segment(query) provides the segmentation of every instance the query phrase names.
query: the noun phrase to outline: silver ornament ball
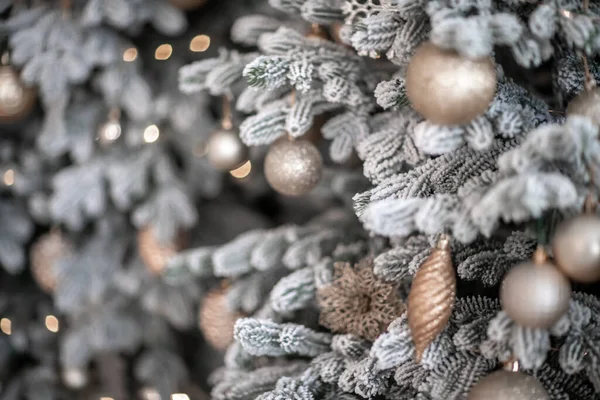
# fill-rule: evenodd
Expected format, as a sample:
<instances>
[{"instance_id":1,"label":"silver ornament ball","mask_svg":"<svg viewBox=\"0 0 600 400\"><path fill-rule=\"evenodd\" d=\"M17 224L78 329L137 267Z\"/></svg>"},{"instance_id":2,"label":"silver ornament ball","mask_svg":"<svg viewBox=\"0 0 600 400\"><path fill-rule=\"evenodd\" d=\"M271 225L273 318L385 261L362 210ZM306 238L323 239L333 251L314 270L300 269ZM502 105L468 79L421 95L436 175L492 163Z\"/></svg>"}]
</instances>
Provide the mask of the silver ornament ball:
<instances>
[{"instance_id":1,"label":"silver ornament ball","mask_svg":"<svg viewBox=\"0 0 600 400\"><path fill-rule=\"evenodd\" d=\"M282 194L289 196L297 196L305 194L317 185L321 178L323 167L323 161L320 153L316 147L310 142L303 140L287 140L283 139L276 142L271 146L266 156L264 168L266 178L273 189Z\"/></svg>"},{"instance_id":2,"label":"silver ornament ball","mask_svg":"<svg viewBox=\"0 0 600 400\"><path fill-rule=\"evenodd\" d=\"M36 91L32 88L26 87L21 81L18 73L10 66L0 66L0 121L5 122L12 122L26 117L34 107L36 100Z\"/></svg>"},{"instance_id":3,"label":"silver ornament ball","mask_svg":"<svg viewBox=\"0 0 600 400\"><path fill-rule=\"evenodd\" d=\"M556 263L562 272L570 278L576 281L586 283L591 283L600 280L600 217L588 214L584 214L563 222L558 227L552 243L553 252Z\"/></svg>"},{"instance_id":4,"label":"silver ornament ball","mask_svg":"<svg viewBox=\"0 0 600 400\"><path fill-rule=\"evenodd\" d=\"M496 71L493 60L489 57L477 60L472 60L465 58L453 51L441 49L430 42L426 42L419 47L411 60L406 73L405 85L407 95L414 109L434 124L447 125L466 124L486 111L494 97L497 85Z\"/></svg>"},{"instance_id":5,"label":"silver ornament ball","mask_svg":"<svg viewBox=\"0 0 600 400\"><path fill-rule=\"evenodd\" d=\"M567 108L567 116L582 116L591 119L595 125L600 126L600 88L595 87L590 90L585 90L578 94L569 104Z\"/></svg>"},{"instance_id":6,"label":"silver ornament ball","mask_svg":"<svg viewBox=\"0 0 600 400\"><path fill-rule=\"evenodd\" d=\"M511 319L522 326L533 328L550 328L568 311L571 294L571 286L569 281L557 268L550 264L544 263L537 264L532 262L526 262L513 267L507 274L502 284L500 292L500 298L503 310L508 314Z\"/></svg>"},{"instance_id":7,"label":"silver ornament ball","mask_svg":"<svg viewBox=\"0 0 600 400\"><path fill-rule=\"evenodd\" d=\"M211 135L207 147L207 156L210 163L215 168L225 171L231 171L243 165L248 159L248 148L240 139L236 130L227 130L221 129Z\"/></svg>"},{"instance_id":8,"label":"silver ornament ball","mask_svg":"<svg viewBox=\"0 0 600 400\"><path fill-rule=\"evenodd\" d=\"M550 400L549 394L539 380L532 376L523 373L503 370L499 370L479 380L469 393L467 400Z\"/></svg>"}]
</instances>

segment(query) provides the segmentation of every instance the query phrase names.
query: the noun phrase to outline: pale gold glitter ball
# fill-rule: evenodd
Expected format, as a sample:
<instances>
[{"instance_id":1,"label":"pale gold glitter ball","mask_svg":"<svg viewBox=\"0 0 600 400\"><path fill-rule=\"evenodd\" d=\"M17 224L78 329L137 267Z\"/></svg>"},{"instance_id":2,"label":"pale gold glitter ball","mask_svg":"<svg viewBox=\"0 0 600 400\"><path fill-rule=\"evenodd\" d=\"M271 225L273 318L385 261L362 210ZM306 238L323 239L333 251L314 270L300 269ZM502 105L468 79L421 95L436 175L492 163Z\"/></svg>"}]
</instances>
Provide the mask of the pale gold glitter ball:
<instances>
[{"instance_id":1,"label":"pale gold glitter ball","mask_svg":"<svg viewBox=\"0 0 600 400\"><path fill-rule=\"evenodd\" d=\"M558 227L552 243L554 256L557 265L563 273L572 279L579 282L590 283L595 282L600 280L600 217L592 214L583 214L563 222Z\"/></svg>"},{"instance_id":2,"label":"pale gold glitter ball","mask_svg":"<svg viewBox=\"0 0 600 400\"><path fill-rule=\"evenodd\" d=\"M284 195L293 196L297 196L305 194L315 187L321 179L323 167L323 161L321 155L316 147L310 142L303 140L279 140L271 146L266 156L264 169L266 178L273 189Z\"/></svg>"},{"instance_id":3,"label":"pale gold glitter ball","mask_svg":"<svg viewBox=\"0 0 600 400\"><path fill-rule=\"evenodd\" d=\"M17 72L10 66L2 66L0 69L0 121L12 122L27 116L35 104L36 98L36 91L32 88L26 87L21 81Z\"/></svg>"},{"instance_id":4,"label":"pale gold glitter ball","mask_svg":"<svg viewBox=\"0 0 600 400\"><path fill-rule=\"evenodd\" d=\"M216 349L222 350L226 349L233 340L234 336L234 328L235 322L243 315L229 309L227 302L227 293L226 289L219 288L210 292L204 299L199 311L199 326L207 342Z\"/></svg>"},{"instance_id":5,"label":"pale gold glitter ball","mask_svg":"<svg viewBox=\"0 0 600 400\"><path fill-rule=\"evenodd\" d=\"M210 163L215 168L225 171L231 171L243 165L248 159L248 148L240 139L237 131L231 130L219 130L213 133L209 140L207 147L207 156Z\"/></svg>"},{"instance_id":6,"label":"pale gold glitter ball","mask_svg":"<svg viewBox=\"0 0 600 400\"><path fill-rule=\"evenodd\" d=\"M571 297L571 286L569 281L555 266L546 263L538 264L531 262L526 262L513 267L504 278L500 292L500 299L503 309L512 320L524 327L547 329L551 327L568 311Z\"/></svg>"},{"instance_id":7,"label":"pale gold glitter ball","mask_svg":"<svg viewBox=\"0 0 600 400\"><path fill-rule=\"evenodd\" d=\"M595 87L590 90L585 90L576 96L569 104L567 108L567 116L582 116L587 117L592 120L595 125L600 126L600 88Z\"/></svg>"},{"instance_id":8,"label":"pale gold glitter ball","mask_svg":"<svg viewBox=\"0 0 600 400\"><path fill-rule=\"evenodd\" d=\"M447 125L454 125L465 124L486 111L494 97L497 85L496 73L494 63L491 58L487 57L479 60L471 60L463 57L453 51L440 49L429 41L419 47L411 60L407 70L405 84L407 95L414 109L434 124Z\"/></svg>"},{"instance_id":9,"label":"pale gold glitter ball","mask_svg":"<svg viewBox=\"0 0 600 400\"><path fill-rule=\"evenodd\" d=\"M140 256L149 270L155 274L161 274L170 258L176 254L184 247L186 240L186 236L185 232L181 231L173 243L161 243L155 235L152 228L148 227L140 231L137 236L138 250Z\"/></svg>"},{"instance_id":10,"label":"pale gold glitter ball","mask_svg":"<svg viewBox=\"0 0 600 400\"><path fill-rule=\"evenodd\" d=\"M539 380L532 376L523 373L503 370L499 370L481 379L477 383L471 390L468 396L468 400L550 400L550 397L544 387Z\"/></svg>"},{"instance_id":11,"label":"pale gold glitter ball","mask_svg":"<svg viewBox=\"0 0 600 400\"><path fill-rule=\"evenodd\" d=\"M53 293L57 285L57 273L55 269L56 263L65 258L70 257L73 253L73 248L72 244L62 232L54 230L42 236L31 246L30 254L31 272L35 281L42 289L48 293Z\"/></svg>"}]
</instances>

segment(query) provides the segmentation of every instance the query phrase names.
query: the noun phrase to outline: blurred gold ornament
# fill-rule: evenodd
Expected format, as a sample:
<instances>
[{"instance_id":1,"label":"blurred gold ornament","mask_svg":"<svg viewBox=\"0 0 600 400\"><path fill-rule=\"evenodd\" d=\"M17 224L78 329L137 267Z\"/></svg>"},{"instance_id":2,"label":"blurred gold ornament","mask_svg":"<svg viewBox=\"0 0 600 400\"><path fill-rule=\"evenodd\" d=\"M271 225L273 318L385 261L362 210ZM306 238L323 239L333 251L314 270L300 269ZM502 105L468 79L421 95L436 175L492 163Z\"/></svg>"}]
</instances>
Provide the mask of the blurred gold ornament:
<instances>
[{"instance_id":1,"label":"blurred gold ornament","mask_svg":"<svg viewBox=\"0 0 600 400\"><path fill-rule=\"evenodd\" d=\"M238 168L248 161L248 148L241 140L236 130L230 129L220 129L213 133L209 140L207 147L207 157L211 165L216 168L225 171L230 171Z\"/></svg>"},{"instance_id":2,"label":"blurred gold ornament","mask_svg":"<svg viewBox=\"0 0 600 400\"><path fill-rule=\"evenodd\" d=\"M58 229L53 229L52 231L39 237L30 250L30 256L31 272L35 281L42 289L48 293L53 293L57 285L57 273L55 269L56 263L63 259L67 258L73 254L73 246L69 239Z\"/></svg>"},{"instance_id":3,"label":"blurred gold ornament","mask_svg":"<svg viewBox=\"0 0 600 400\"><path fill-rule=\"evenodd\" d=\"M138 250L140 256L149 270L155 274L161 274L170 258L179 252L185 245L186 239L186 235L184 231L180 231L174 241L170 243L161 243L156 236L150 226L138 232L137 236Z\"/></svg>"},{"instance_id":4,"label":"blurred gold ornament","mask_svg":"<svg viewBox=\"0 0 600 400\"><path fill-rule=\"evenodd\" d=\"M325 29L318 24L312 24L311 29L305 36L307 38L314 39L329 40L330 38L329 34L326 29Z\"/></svg>"},{"instance_id":5,"label":"blurred gold ornament","mask_svg":"<svg viewBox=\"0 0 600 400\"><path fill-rule=\"evenodd\" d=\"M242 314L231 310L228 305L227 298L227 289L223 288L219 288L209 292L204 299L199 310L199 327L207 342L216 349L225 350L233 340L234 336L234 326L237 319L241 318Z\"/></svg>"},{"instance_id":6,"label":"blurred gold ornament","mask_svg":"<svg viewBox=\"0 0 600 400\"><path fill-rule=\"evenodd\" d=\"M595 86L585 90L578 94L569 104L567 108L567 116L581 116L589 118L595 125L600 127L600 88Z\"/></svg>"},{"instance_id":7,"label":"blurred gold ornament","mask_svg":"<svg viewBox=\"0 0 600 400\"><path fill-rule=\"evenodd\" d=\"M512 268L506 275L501 285L500 298L502 308L510 318L521 326L546 329L550 328L568 311L571 297L571 284L564 274L557 268L548 262L545 252L540 246L534 255L534 261L522 263Z\"/></svg>"},{"instance_id":8,"label":"blurred gold ornament","mask_svg":"<svg viewBox=\"0 0 600 400\"><path fill-rule=\"evenodd\" d=\"M453 51L440 49L431 42L426 42L419 47L410 62L406 74L405 86L407 95L414 109L434 124L447 125L465 124L486 111L494 97L497 85L495 66L493 60L489 57L478 60L471 60L463 57Z\"/></svg>"},{"instance_id":9,"label":"blurred gold ornament","mask_svg":"<svg viewBox=\"0 0 600 400\"><path fill-rule=\"evenodd\" d=\"M452 313L456 295L456 278L451 256L450 241L448 237L442 236L430 255L419 268L413 280L408 299L407 313L408 321L416 351L416 361L420 362L425 350L445 328Z\"/></svg>"},{"instance_id":10,"label":"blurred gold ornament","mask_svg":"<svg viewBox=\"0 0 600 400\"><path fill-rule=\"evenodd\" d=\"M266 179L274 190L284 195L293 196L297 196L305 194L315 187L319 182L321 178L323 170L323 161L320 153L316 147L311 143L305 140L284 140L279 140L272 144L266 156L264 168Z\"/></svg>"},{"instance_id":11,"label":"blurred gold ornament","mask_svg":"<svg viewBox=\"0 0 600 400\"><path fill-rule=\"evenodd\" d=\"M8 65L0 66L0 122L13 122L21 119L25 117L29 114L36 102L36 93L35 89L26 87L20 79L18 74L12 66Z\"/></svg>"},{"instance_id":12,"label":"blurred gold ornament","mask_svg":"<svg viewBox=\"0 0 600 400\"><path fill-rule=\"evenodd\" d=\"M182 10L191 10L195 8L197 8L204 5L207 1L208 0L169 0L171 4L178 8Z\"/></svg>"}]
</instances>

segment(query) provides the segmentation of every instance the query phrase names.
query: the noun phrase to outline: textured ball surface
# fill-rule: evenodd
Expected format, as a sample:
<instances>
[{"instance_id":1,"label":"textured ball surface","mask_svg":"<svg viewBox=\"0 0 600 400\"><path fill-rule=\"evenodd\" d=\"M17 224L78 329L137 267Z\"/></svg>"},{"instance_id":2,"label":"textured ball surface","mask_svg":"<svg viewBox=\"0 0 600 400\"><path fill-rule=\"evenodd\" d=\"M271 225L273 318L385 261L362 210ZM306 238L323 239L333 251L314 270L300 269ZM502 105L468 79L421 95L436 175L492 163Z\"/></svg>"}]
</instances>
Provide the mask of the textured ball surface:
<instances>
[{"instance_id":1,"label":"textured ball surface","mask_svg":"<svg viewBox=\"0 0 600 400\"><path fill-rule=\"evenodd\" d=\"M470 60L462 57L456 52L440 49L430 42L426 42L419 47L411 60L407 70L405 85L407 95L414 109L434 124L447 125L465 124L486 111L494 97L496 91L497 81L494 63L490 57L479 60Z\"/></svg>"},{"instance_id":2,"label":"textured ball surface","mask_svg":"<svg viewBox=\"0 0 600 400\"><path fill-rule=\"evenodd\" d=\"M303 140L281 140L274 143L270 148L265 159L265 165L264 167L266 178L272 188L283 195L294 196L302 195L308 192L317 185L321 178L323 167L323 161L321 155L316 147L310 142Z\"/></svg>"},{"instance_id":3,"label":"textured ball surface","mask_svg":"<svg viewBox=\"0 0 600 400\"><path fill-rule=\"evenodd\" d=\"M182 10L190 10L201 6L205 4L207 0L170 0L170 3L176 7Z\"/></svg>"},{"instance_id":4,"label":"textured ball surface","mask_svg":"<svg viewBox=\"0 0 600 400\"><path fill-rule=\"evenodd\" d=\"M215 168L225 171L231 171L243 165L248 159L248 148L240 139L237 132L233 130L219 130L210 137L207 148L207 156L210 163Z\"/></svg>"},{"instance_id":5,"label":"textured ball surface","mask_svg":"<svg viewBox=\"0 0 600 400\"><path fill-rule=\"evenodd\" d=\"M53 293L57 285L57 272L55 268L56 263L63 259L72 255L73 251L72 243L59 231L53 231L40 237L32 246L30 252L31 273L35 281L42 289L48 293Z\"/></svg>"},{"instance_id":6,"label":"textured ball surface","mask_svg":"<svg viewBox=\"0 0 600 400\"><path fill-rule=\"evenodd\" d=\"M576 281L587 283L594 282L600 280L600 217L593 215L583 214L569 220L565 221L558 226L552 243L554 256L557 265L564 274Z\"/></svg>"},{"instance_id":7,"label":"textured ball surface","mask_svg":"<svg viewBox=\"0 0 600 400\"><path fill-rule=\"evenodd\" d=\"M217 289L210 292L204 299L199 311L199 326L207 342L216 349L223 350L227 348L234 338L234 327L235 323L242 315L229 309L227 302L227 292L223 289Z\"/></svg>"},{"instance_id":8,"label":"textured ball surface","mask_svg":"<svg viewBox=\"0 0 600 400\"><path fill-rule=\"evenodd\" d=\"M0 120L8 122L15 121L27 116L35 104L36 98L36 94L35 90L24 86L19 77L17 72L10 66L2 66L0 69Z\"/></svg>"},{"instance_id":9,"label":"textured ball surface","mask_svg":"<svg viewBox=\"0 0 600 400\"><path fill-rule=\"evenodd\" d=\"M571 286L569 281L557 268L550 264L535 264L530 261L516 266L509 271L504 279L500 292L500 298L503 310L516 322L522 326L534 328L550 328L568 311L571 294Z\"/></svg>"},{"instance_id":10,"label":"textured ball surface","mask_svg":"<svg viewBox=\"0 0 600 400\"><path fill-rule=\"evenodd\" d=\"M585 90L576 96L569 104L567 108L567 116L582 116L590 118L596 126L600 126L600 88L596 87L589 91Z\"/></svg>"},{"instance_id":11,"label":"textured ball surface","mask_svg":"<svg viewBox=\"0 0 600 400\"><path fill-rule=\"evenodd\" d=\"M471 390L468 396L468 400L550 400L550 397L544 387L539 380L532 376L519 372L515 372L503 370L499 370L481 379L477 383Z\"/></svg>"}]
</instances>

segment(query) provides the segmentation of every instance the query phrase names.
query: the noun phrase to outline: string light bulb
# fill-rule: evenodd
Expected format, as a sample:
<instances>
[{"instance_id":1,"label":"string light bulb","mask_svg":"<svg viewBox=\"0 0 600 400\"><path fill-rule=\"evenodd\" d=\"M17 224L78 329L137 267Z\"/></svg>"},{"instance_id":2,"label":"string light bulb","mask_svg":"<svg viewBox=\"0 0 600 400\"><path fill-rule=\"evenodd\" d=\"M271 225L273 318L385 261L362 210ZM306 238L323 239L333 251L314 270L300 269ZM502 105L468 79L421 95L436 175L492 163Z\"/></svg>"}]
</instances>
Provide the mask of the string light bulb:
<instances>
[{"instance_id":1,"label":"string light bulb","mask_svg":"<svg viewBox=\"0 0 600 400\"><path fill-rule=\"evenodd\" d=\"M163 44L159 46L158 46L155 52L155 59L160 60L166 60L170 58L172 54L173 50L171 45L169 44Z\"/></svg>"},{"instance_id":2,"label":"string light bulb","mask_svg":"<svg viewBox=\"0 0 600 400\"><path fill-rule=\"evenodd\" d=\"M57 318L53 315L50 315L46 316L45 321L46 328L50 331L55 333L59 331L59 322Z\"/></svg>"},{"instance_id":3,"label":"string light bulb","mask_svg":"<svg viewBox=\"0 0 600 400\"><path fill-rule=\"evenodd\" d=\"M249 160L241 166L236 169L230 171L230 173L233 177L238 179L242 179L248 176L250 173L252 169L251 161Z\"/></svg>"},{"instance_id":4,"label":"string light bulb","mask_svg":"<svg viewBox=\"0 0 600 400\"><path fill-rule=\"evenodd\" d=\"M206 35L197 35L191 40L190 45L190 50L193 52L204 52L210 47L211 41L210 37Z\"/></svg>"},{"instance_id":5,"label":"string light bulb","mask_svg":"<svg viewBox=\"0 0 600 400\"><path fill-rule=\"evenodd\" d=\"M14 184L15 176L15 171L12 169L7 169L3 175L3 181L6 186L11 186Z\"/></svg>"},{"instance_id":6,"label":"string light bulb","mask_svg":"<svg viewBox=\"0 0 600 400\"><path fill-rule=\"evenodd\" d=\"M123 61L128 62L132 62L137 59L138 53L137 49L133 47L125 50L123 54Z\"/></svg>"},{"instance_id":7,"label":"string light bulb","mask_svg":"<svg viewBox=\"0 0 600 400\"><path fill-rule=\"evenodd\" d=\"M10 319L6 318L2 318L1 320L0 318L0 329L3 333L7 335L11 335L12 331L12 323Z\"/></svg>"},{"instance_id":8,"label":"string light bulb","mask_svg":"<svg viewBox=\"0 0 600 400\"><path fill-rule=\"evenodd\" d=\"M155 124L148 126L144 131L143 137L145 142L148 143L153 143L157 141L160 135L160 133L159 129Z\"/></svg>"}]
</instances>

